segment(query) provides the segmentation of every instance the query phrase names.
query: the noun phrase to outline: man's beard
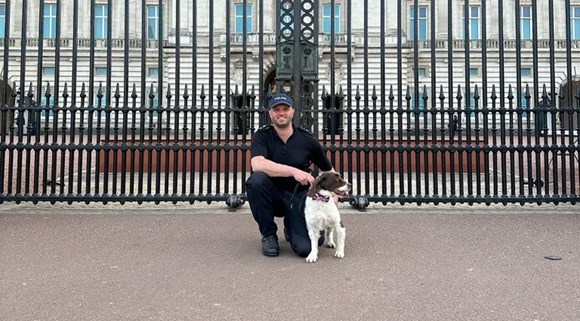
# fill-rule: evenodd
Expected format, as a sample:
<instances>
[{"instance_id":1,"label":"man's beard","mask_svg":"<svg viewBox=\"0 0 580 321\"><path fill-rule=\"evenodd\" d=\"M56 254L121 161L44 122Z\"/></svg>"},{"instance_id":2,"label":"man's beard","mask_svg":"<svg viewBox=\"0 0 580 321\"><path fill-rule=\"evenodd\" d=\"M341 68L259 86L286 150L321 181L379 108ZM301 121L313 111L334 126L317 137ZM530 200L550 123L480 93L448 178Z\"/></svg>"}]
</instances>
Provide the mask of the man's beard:
<instances>
[{"instance_id":1,"label":"man's beard","mask_svg":"<svg viewBox=\"0 0 580 321\"><path fill-rule=\"evenodd\" d=\"M272 121L276 127L283 128L287 128L291 126L292 122L290 120L283 122L285 123L280 123L279 121L273 120Z\"/></svg>"}]
</instances>

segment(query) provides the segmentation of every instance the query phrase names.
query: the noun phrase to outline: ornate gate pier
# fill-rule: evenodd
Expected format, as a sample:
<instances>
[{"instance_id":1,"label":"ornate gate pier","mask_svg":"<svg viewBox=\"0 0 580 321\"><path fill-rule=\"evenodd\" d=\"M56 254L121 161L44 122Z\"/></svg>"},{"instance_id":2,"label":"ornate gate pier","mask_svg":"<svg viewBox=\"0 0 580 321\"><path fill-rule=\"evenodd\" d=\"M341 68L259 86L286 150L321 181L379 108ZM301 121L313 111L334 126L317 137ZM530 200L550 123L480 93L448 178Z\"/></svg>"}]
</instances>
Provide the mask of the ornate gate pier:
<instances>
[{"instance_id":1,"label":"ornate gate pier","mask_svg":"<svg viewBox=\"0 0 580 321\"><path fill-rule=\"evenodd\" d=\"M280 2L280 12L277 49L277 68L276 87L281 91L289 93L295 98L296 115L298 119L297 124L305 128L312 129L314 122L312 112L317 101L318 83L318 26L315 22L318 15L318 10L315 5L315 1L308 0L302 1L286 0Z\"/></svg>"}]
</instances>

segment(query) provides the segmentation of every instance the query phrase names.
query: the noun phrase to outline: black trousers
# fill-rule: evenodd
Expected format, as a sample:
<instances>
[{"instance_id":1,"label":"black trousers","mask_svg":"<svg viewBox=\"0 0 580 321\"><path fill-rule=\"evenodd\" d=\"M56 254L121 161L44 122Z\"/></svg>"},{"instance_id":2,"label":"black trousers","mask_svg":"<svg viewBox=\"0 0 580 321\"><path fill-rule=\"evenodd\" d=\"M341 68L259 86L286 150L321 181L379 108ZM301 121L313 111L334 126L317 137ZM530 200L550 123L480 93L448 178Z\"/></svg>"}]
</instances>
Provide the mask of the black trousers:
<instances>
[{"instance_id":1,"label":"black trousers","mask_svg":"<svg viewBox=\"0 0 580 321\"><path fill-rule=\"evenodd\" d=\"M246 182L246 187L247 199L253 216L259 227L259 230L262 236L271 236L277 234L277 226L275 222L275 217L284 217L284 224L289 242L293 251L302 257L306 257L310 253L311 247L304 216L305 199L307 190L303 188L298 189L296 192L279 189L264 172L253 172Z\"/></svg>"}]
</instances>

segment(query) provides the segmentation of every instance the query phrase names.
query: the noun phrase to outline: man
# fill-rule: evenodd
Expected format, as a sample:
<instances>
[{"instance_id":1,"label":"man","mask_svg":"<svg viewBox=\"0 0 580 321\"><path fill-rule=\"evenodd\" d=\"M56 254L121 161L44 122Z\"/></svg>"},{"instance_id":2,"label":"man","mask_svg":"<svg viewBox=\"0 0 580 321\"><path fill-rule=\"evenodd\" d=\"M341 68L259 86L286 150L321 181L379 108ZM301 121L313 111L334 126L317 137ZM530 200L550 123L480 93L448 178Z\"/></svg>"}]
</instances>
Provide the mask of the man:
<instances>
[{"instance_id":1,"label":"man","mask_svg":"<svg viewBox=\"0 0 580 321\"><path fill-rule=\"evenodd\" d=\"M277 226L274 220L275 216L284 216L285 236L293 251L302 257L306 257L310 252L310 242L304 217L304 206L305 194L311 184L316 179L310 174L312 162L323 171L334 171L331 163L325 154L318 140L307 130L294 126L292 122L294 111L292 98L285 94L281 93L273 96L268 106L268 110L272 123L259 129L253 136L251 148L251 165L253 172L246 182L247 197L254 219L258 224L262 239L262 251L265 256L276 256L280 253L277 235ZM319 241L320 246L324 241L322 236Z\"/></svg>"}]
</instances>

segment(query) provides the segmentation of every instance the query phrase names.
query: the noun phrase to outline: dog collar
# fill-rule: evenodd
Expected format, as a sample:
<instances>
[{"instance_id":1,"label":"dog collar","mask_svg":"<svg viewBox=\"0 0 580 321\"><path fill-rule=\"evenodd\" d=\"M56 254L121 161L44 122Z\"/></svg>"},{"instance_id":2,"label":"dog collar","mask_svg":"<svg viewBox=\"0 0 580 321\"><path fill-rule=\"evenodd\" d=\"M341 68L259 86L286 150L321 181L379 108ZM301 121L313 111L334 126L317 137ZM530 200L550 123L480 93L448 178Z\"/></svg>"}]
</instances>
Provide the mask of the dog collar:
<instances>
[{"instance_id":1,"label":"dog collar","mask_svg":"<svg viewBox=\"0 0 580 321\"><path fill-rule=\"evenodd\" d=\"M317 193L312 196L313 201L314 200L318 200L326 202L329 202L330 198L329 196L326 196L319 193Z\"/></svg>"}]
</instances>

